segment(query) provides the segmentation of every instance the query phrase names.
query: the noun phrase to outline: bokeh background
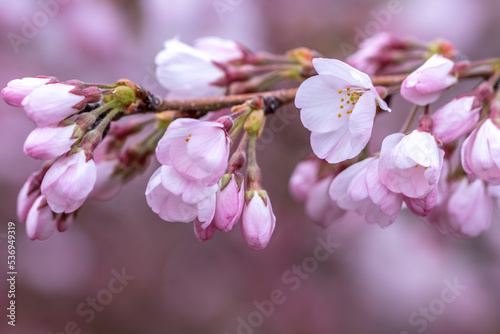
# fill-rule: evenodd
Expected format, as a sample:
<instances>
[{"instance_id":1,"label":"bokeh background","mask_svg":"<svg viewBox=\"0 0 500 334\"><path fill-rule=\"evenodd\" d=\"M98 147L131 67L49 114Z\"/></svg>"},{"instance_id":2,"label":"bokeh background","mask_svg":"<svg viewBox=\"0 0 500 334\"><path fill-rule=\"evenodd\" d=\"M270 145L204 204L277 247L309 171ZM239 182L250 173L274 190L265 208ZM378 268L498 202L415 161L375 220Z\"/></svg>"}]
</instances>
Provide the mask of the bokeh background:
<instances>
[{"instance_id":1,"label":"bokeh background","mask_svg":"<svg viewBox=\"0 0 500 334\"><path fill-rule=\"evenodd\" d=\"M269 191L277 218L277 227L271 243L264 251L253 251L245 245L238 226L229 234L218 233L210 242L199 243L194 236L191 224L176 224L163 222L148 208L144 195L147 180L157 165L155 161L145 174L128 184L117 197L107 203L89 202L84 205L74 226L63 234L56 233L46 242L32 242L26 237L23 224L17 224L17 320L15 329L6 325L6 317L2 314L1 333L281 333L415 333L424 327L408 322L411 314L436 303L446 285L445 280L466 286L459 296L427 324L424 333L500 333L500 230L498 214L490 230L474 240L459 240L443 236L422 221L404 212L395 224L385 229L365 224L359 217L351 215L325 229L317 227L305 215L303 205L294 202L288 193L288 180L297 162L309 153L308 132L301 127L297 109L291 106L279 112L287 115L288 126L266 142L258 157L263 171L263 186ZM163 91L154 78L154 57L166 39L178 36L187 43L206 34L235 39L252 49L281 53L298 46L310 47L330 57L344 58L347 54L339 47L342 42L352 45L382 29L404 36L414 36L424 40L445 37L472 60L500 55L500 2L493 0L349 0L166 0L0 0L0 87L15 78L46 74L65 80L76 78L83 81L110 83L125 77L160 95ZM13 108L0 101L0 231L1 267L6 272L6 223L15 220L16 195L26 179L40 164L22 154L23 141L34 126L20 108ZM340 246L292 291L282 276L311 256L318 245L318 238L335 240ZM135 277L88 323L77 311L78 305L103 294L113 276L113 270ZM267 300L274 289L282 290L286 299L258 326L243 330L238 319L246 320L257 309L253 302ZM50 2L59 4L57 11L16 49L6 36L11 32L22 36L23 26L34 18ZM392 117L385 117L379 131L385 134L396 131L409 106L397 100ZM381 17L380 13L396 2L402 8L400 14ZM0 284L1 308L6 312L6 282L3 278Z\"/></svg>"}]
</instances>

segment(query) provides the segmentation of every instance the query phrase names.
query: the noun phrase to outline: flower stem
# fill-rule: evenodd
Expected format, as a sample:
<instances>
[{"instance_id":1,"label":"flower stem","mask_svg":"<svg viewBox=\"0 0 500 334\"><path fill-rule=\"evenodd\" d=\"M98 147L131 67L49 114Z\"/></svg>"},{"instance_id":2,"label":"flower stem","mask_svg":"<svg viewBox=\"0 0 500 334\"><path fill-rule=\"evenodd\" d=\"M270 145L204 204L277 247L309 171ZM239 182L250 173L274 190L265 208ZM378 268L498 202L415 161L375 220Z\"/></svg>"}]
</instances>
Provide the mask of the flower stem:
<instances>
[{"instance_id":1,"label":"flower stem","mask_svg":"<svg viewBox=\"0 0 500 334\"><path fill-rule=\"evenodd\" d=\"M403 133L407 133L409 130L417 114L419 107L418 105L414 105L414 106L407 119L402 128L400 132Z\"/></svg>"}]
</instances>

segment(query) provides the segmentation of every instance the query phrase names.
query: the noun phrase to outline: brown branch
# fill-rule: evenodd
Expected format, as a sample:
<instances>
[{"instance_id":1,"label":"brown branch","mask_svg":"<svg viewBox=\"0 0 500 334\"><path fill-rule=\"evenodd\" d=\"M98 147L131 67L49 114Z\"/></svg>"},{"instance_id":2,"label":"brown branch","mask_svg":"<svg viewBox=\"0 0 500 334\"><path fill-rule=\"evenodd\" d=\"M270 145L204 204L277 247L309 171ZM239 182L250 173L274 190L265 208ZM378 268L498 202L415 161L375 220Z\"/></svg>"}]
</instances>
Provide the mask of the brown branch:
<instances>
[{"instance_id":1,"label":"brown branch","mask_svg":"<svg viewBox=\"0 0 500 334\"><path fill-rule=\"evenodd\" d=\"M210 98L193 99L185 100L164 100L157 109L157 111L173 110L184 111L196 110L197 111L209 111L218 110L238 105L257 97L273 97L279 99L284 104L292 102L295 98L297 88L292 89L280 90L275 91L256 93L233 95Z\"/></svg>"}]
</instances>

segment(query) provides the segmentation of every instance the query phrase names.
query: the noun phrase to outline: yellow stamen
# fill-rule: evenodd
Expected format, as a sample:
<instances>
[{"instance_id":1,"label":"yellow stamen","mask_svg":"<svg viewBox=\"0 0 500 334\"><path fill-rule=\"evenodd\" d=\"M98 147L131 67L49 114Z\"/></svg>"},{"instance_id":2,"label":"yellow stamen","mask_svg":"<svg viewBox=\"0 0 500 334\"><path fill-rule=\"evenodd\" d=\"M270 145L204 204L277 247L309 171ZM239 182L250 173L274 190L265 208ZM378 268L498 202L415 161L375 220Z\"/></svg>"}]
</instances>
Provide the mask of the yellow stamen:
<instances>
[{"instance_id":1,"label":"yellow stamen","mask_svg":"<svg viewBox=\"0 0 500 334\"><path fill-rule=\"evenodd\" d=\"M341 117L341 113L339 113L338 115L339 119Z\"/></svg>"},{"instance_id":2,"label":"yellow stamen","mask_svg":"<svg viewBox=\"0 0 500 334\"><path fill-rule=\"evenodd\" d=\"M340 95L343 91L344 90L339 90L338 92Z\"/></svg>"},{"instance_id":3,"label":"yellow stamen","mask_svg":"<svg viewBox=\"0 0 500 334\"><path fill-rule=\"evenodd\" d=\"M339 107L342 109L345 107L342 105Z\"/></svg>"}]
</instances>

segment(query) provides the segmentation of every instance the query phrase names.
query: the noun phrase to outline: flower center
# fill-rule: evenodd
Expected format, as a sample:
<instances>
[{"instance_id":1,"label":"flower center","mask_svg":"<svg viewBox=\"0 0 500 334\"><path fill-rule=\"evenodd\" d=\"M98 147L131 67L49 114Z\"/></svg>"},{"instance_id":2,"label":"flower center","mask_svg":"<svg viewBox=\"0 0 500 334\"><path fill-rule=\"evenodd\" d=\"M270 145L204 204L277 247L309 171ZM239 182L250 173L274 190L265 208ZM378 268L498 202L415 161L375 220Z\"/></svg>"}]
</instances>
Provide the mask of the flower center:
<instances>
[{"instance_id":1,"label":"flower center","mask_svg":"<svg viewBox=\"0 0 500 334\"><path fill-rule=\"evenodd\" d=\"M346 115L350 115L353 111L355 105L361 96L364 94L365 90L359 89L354 89L350 87L346 88L338 91L340 102L340 111L338 114L338 118L342 117L342 113L344 110Z\"/></svg>"}]
</instances>

